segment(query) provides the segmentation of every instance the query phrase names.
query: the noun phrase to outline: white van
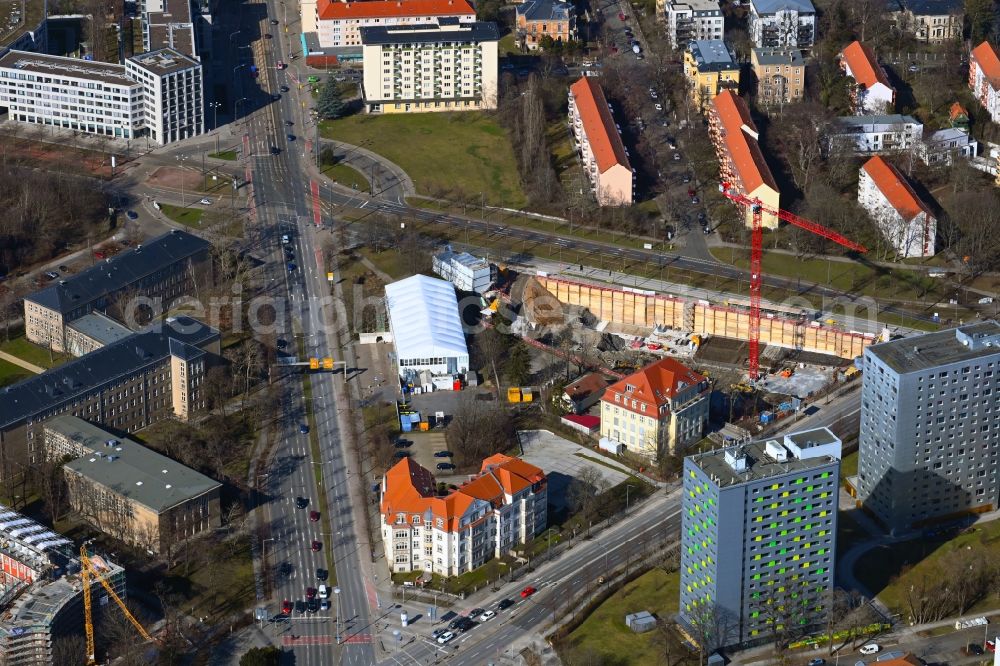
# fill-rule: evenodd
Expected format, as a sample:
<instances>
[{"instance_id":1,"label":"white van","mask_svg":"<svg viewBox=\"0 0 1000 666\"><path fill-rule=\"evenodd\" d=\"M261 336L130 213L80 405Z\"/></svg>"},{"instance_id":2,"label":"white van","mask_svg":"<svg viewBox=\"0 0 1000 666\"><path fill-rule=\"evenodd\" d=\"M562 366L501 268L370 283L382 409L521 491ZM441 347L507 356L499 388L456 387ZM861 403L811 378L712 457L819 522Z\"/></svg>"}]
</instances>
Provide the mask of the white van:
<instances>
[{"instance_id":1,"label":"white van","mask_svg":"<svg viewBox=\"0 0 1000 666\"><path fill-rule=\"evenodd\" d=\"M861 647L859 651L861 654L868 655L875 654L880 651L880 647L876 644L869 643Z\"/></svg>"},{"instance_id":2,"label":"white van","mask_svg":"<svg viewBox=\"0 0 1000 666\"><path fill-rule=\"evenodd\" d=\"M329 596L329 591L328 587L324 584L320 584L318 588L318 597L321 599L327 599Z\"/></svg>"}]
</instances>

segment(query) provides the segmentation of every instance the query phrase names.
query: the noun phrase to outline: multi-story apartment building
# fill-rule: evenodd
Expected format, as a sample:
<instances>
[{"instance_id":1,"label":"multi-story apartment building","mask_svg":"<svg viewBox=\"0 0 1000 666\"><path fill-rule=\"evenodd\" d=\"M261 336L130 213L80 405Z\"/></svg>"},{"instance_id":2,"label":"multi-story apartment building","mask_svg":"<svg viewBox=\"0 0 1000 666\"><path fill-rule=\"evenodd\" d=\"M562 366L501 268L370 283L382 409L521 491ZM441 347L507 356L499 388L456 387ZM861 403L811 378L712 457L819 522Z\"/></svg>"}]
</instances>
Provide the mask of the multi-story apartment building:
<instances>
[{"instance_id":1,"label":"multi-story apartment building","mask_svg":"<svg viewBox=\"0 0 1000 666\"><path fill-rule=\"evenodd\" d=\"M782 49L754 48L751 52L751 63L756 81L756 102L762 106L770 106L800 102L804 96L805 66L801 52L797 49Z\"/></svg>"},{"instance_id":2,"label":"multi-story apartment building","mask_svg":"<svg viewBox=\"0 0 1000 666\"><path fill-rule=\"evenodd\" d=\"M25 333L28 340L56 351L79 349L78 345L66 343L74 336L66 330L76 320L90 313L112 310L125 319L134 314L129 312L133 299L141 296L149 303L159 302L160 311L166 311L174 300L212 283L211 244L182 230L174 230L128 250L25 297L24 302Z\"/></svg>"},{"instance_id":3,"label":"multi-story apartment building","mask_svg":"<svg viewBox=\"0 0 1000 666\"><path fill-rule=\"evenodd\" d=\"M18 51L7 51L0 59L0 107L6 108L12 120L46 125L117 138L134 139L145 136L160 145L204 133L201 64L170 48L128 58L125 65L111 64Z\"/></svg>"},{"instance_id":4,"label":"multi-story apartment building","mask_svg":"<svg viewBox=\"0 0 1000 666\"><path fill-rule=\"evenodd\" d=\"M438 496L433 475L410 458L403 459L385 473L381 487L381 527L386 559L393 572L422 571L451 577L476 569L495 557L499 557L544 531L547 523L547 482L542 470L519 459L497 454L483 461L480 474L447 495Z\"/></svg>"},{"instance_id":5,"label":"multi-story apartment building","mask_svg":"<svg viewBox=\"0 0 1000 666\"><path fill-rule=\"evenodd\" d=\"M869 346L864 351L857 496L894 534L964 514L1000 509L1000 477L995 473L1000 463L1000 423L1000 323L987 321Z\"/></svg>"},{"instance_id":6,"label":"multi-story apartment building","mask_svg":"<svg viewBox=\"0 0 1000 666\"><path fill-rule=\"evenodd\" d=\"M497 97L499 32L496 24L488 22L460 23L457 19L443 18L423 25L360 28L363 51L364 73L364 104L369 113L427 112L496 109Z\"/></svg>"},{"instance_id":7,"label":"multi-story apartment building","mask_svg":"<svg viewBox=\"0 0 1000 666\"><path fill-rule=\"evenodd\" d=\"M850 90L852 105L857 115L876 114L886 114L894 110L895 105L896 91L890 84L885 72L878 62L872 49L858 41L854 41L839 54L840 66L847 76L853 78L855 83Z\"/></svg>"},{"instance_id":8,"label":"multi-story apartment building","mask_svg":"<svg viewBox=\"0 0 1000 666\"><path fill-rule=\"evenodd\" d=\"M143 107L143 124L150 139L161 146L205 133L204 111L205 103L203 91L202 66L198 61L171 48L162 49L133 56L125 60L125 70L128 75L142 84L144 92Z\"/></svg>"},{"instance_id":9,"label":"multi-story apartment building","mask_svg":"<svg viewBox=\"0 0 1000 666\"><path fill-rule=\"evenodd\" d=\"M836 545L839 471L842 447L839 439L825 427L786 435L781 438L735 446L686 457L683 474L680 580L680 621L713 644L702 648L710 650L730 645L761 643L774 633L792 626L802 631L825 621L829 592L833 589Z\"/></svg>"},{"instance_id":10,"label":"multi-story apartment building","mask_svg":"<svg viewBox=\"0 0 1000 666\"><path fill-rule=\"evenodd\" d=\"M898 29L921 42L928 44L939 44L959 40L962 36L964 17L964 6L962 0L897 0L890 3L889 15Z\"/></svg>"},{"instance_id":11,"label":"multi-story apartment building","mask_svg":"<svg viewBox=\"0 0 1000 666\"><path fill-rule=\"evenodd\" d=\"M911 116L895 114L891 115L852 116L837 118L827 131L827 145L845 144L857 154L866 155L901 153L916 148L923 137L923 125Z\"/></svg>"},{"instance_id":12,"label":"multi-story apartment building","mask_svg":"<svg viewBox=\"0 0 1000 666\"><path fill-rule=\"evenodd\" d=\"M705 112L713 99L723 90L738 90L740 75L740 68L723 40L705 40L690 42L684 54L684 73L689 85L691 101L701 112Z\"/></svg>"},{"instance_id":13,"label":"multi-story apartment building","mask_svg":"<svg viewBox=\"0 0 1000 666\"><path fill-rule=\"evenodd\" d=\"M989 42L985 41L972 50L969 62L969 86L974 96L989 114L993 122L1000 123L1000 60L994 48Z\"/></svg>"},{"instance_id":14,"label":"multi-story apartment building","mask_svg":"<svg viewBox=\"0 0 1000 666\"><path fill-rule=\"evenodd\" d=\"M634 196L635 174L613 117L611 106L606 100L601 86L591 77L582 77L570 87L568 105L569 124L593 193L599 206L618 206L631 204Z\"/></svg>"},{"instance_id":15,"label":"multi-story apartment building","mask_svg":"<svg viewBox=\"0 0 1000 666\"><path fill-rule=\"evenodd\" d=\"M57 638L84 632L84 604L79 559L71 541L29 518L4 506L0 506L0 658L4 664L12 666L32 666L59 663L53 646ZM90 562L121 599L126 600L125 570L106 557L91 552ZM99 621L106 605L97 601L107 596L99 581L91 576L90 584L95 622Z\"/></svg>"},{"instance_id":16,"label":"multi-story apartment building","mask_svg":"<svg viewBox=\"0 0 1000 666\"><path fill-rule=\"evenodd\" d=\"M713 100L709 113L709 132L720 166L720 179L750 198L758 200L773 211L780 208L780 197L778 187L760 149L758 131L750 116L749 109L745 101L732 90L724 90ZM764 211L760 221L765 228L778 228L779 220L775 214ZM753 226L753 214L749 207L746 211L746 225Z\"/></svg>"},{"instance_id":17,"label":"multi-story apartment building","mask_svg":"<svg viewBox=\"0 0 1000 666\"><path fill-rule=\"evenodd\" d=\"M337 0L320 0L316 4L316 28L320 45L324 48L346 49L350 52L362 53L360 28L421 25L432 23L437 19L448 18L464 23L471 23L476 21L475 11L466 0L407 0L403 2L395 0L373 0L361 2L344 2Z\"/></svg>"},{"instance_id":18,"label":"multi-story apartment building","mask_svg":"<svg viewBox=\"0 0 1000 666\"><path fill-rule=\"evenodd\" d=\"M607 387L601 398L601 438L619 444L628 451L654 459L681 452L686 446L701 439L708 420L710 387L706 378L673 359L667 358L651 364Z\"/></svg>"},{"instance_id":19,"label":"multi-story apartment building","mask_svg":"<svg viewBox=\"0 0 1000 666\"><path fill-rule=\"evenodd\" d=\"M220 336L216 330L188 317L175 317L159 322L147 329L36 376L3 388L0 403L0 444L2 448L0 476L23 471L22 465L37 464L43 457L43 422L53 416L68 414L123 431L134 431L169 416L185 419L206 406L202 384L212 359L220 354Z\"/></svg>"},{"instance_id":20,"label":"multi-story apartment building","mask_svg":"<svg viewBox=\"0 0 1000 666\"><path fill-rule=\"evenodd\" d=\"M561 0L525 0L522 4L516 5L516 32L518 40L532 50L538 49L544 37L549 37L555 42L565 43L576 38L576 9L572 3Z\"/></svg>"},{"instance_id":21,"label":"multi-story apartment building","mask_svg":"<svg viewBox=\"0 0 1000 666\"><path fill-rule=\"evenodd\" d=\"M858 202L869 214L881 232L899 256L904 258L933 256L935 252L936 220L928 205L919 198L905 178L895 167L879 156L874 156L861 167L859 175Z\"/></svg>"},{"instance_id":22,"label":"multi-story apartment building","mask_svg":"<svg viewBox=\"0 0 1000 666\"><path fill-rule=\"evenodd\" d=\"M816 11L810 0L750 0L749 28L751 40L757 47L809 49L814 44L816 28Z\"/></svg>"},{"instance_id":23,"label":"multi-story apartment building","mask_svg":"<svg viewBox=\"0 0 1000 666\"><path fill-rule=\"evenodd\" d=\"M176 544L221 526L220 496L221 484L128 438L120 437L75 416L61 415L44 422L45 457L56 460L69 456L76 457L63 466L69 504L77 513L104 533L152 553L168 553Z\"/></svg>"},{"instance_id":24,"label":"multi-story apartment building","mask_svg":"<svg viewBox=\"0 0 1000 666\"><path fill-rule=\"evenodd\" d=\"M950 127L928 133L918 145L916 152L921 161L929 165L940 165L951 166L957 157L968 159L976 157L978 149L978 142L971 137L967 128L959 127Z\"/></svg>"},{"instance_id":25,"label":"multi-story apartment building","mask_svg":"<svg viewBox=\"0 0 1000 666\"><path fill-rule=\"evenodd\" d=\"M658 0L658 15L662 16L666 24L667 37L673 50L685 47L689 42L699 40L722 40L724 33L724 19L718 0Z\"/></svg>"},{"instance_id":26,"label":"multi-story apartment building","mask_svg":"<svg viewBox=\"0 0 1000 666\"><path fill-rule=\"evenodd\" d=\"M127 75L124 66L20 51L7 51L0 59L0 107L6 108L11 120L45 125L116 138L134 139L142 134L144 90L142 85Z\"/></svg>"}]
</instances>

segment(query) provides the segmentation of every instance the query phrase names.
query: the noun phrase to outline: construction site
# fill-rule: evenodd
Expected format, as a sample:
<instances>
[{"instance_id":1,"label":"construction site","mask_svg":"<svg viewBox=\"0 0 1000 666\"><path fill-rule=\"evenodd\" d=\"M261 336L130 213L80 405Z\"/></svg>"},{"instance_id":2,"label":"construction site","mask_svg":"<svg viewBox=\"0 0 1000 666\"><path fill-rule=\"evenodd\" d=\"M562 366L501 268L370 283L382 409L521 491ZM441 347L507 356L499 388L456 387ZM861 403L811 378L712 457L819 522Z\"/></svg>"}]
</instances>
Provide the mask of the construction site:
<instances>
[{"instance_id":1,"label":"construction site","mask_svg":"<svg viewBox=\"0 0 1000 666\"><path fill-rule=\"evenodd\" d=\"M729 302L719 304L626 287L613 286L542 274L515 276L503 299L511 311L514 331L535 347L585 367L619 378L663 357L672 357L712 379L716 398L713 403L714 418L725 421L747 418L763 425L801 407L857 374L853 362L877 336L842 329L794 311L762 309L759 331L759 374L755 379L749 375L751 312Z\"/></svg>"}]
</instances>

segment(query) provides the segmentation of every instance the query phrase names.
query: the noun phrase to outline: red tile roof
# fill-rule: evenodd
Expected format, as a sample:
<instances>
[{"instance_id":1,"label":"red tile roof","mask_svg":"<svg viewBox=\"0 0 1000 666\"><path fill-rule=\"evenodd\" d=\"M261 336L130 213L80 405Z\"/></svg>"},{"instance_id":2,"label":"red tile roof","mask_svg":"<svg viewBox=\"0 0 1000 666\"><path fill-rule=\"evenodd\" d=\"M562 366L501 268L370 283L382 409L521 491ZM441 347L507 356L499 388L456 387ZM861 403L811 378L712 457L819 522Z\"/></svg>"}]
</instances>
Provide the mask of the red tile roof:
<instances>
[{"instance_id":1,"label":"red tile roof","mask_svg":"<svg viewBox=\"0 0 1000 666\"><path fill-rule=\"evenodd\" d=\"M666 358L645 367L609 386L602 400L613 402L615 393L626 395L631 399L644 402L658 408L665 405L682 389L705 381L705 377L670 358ZM631 385L632 391L626 390Z\"/></svg>"},{"instance_id":2,"label":"red tile roof","mask_svg":"<svg viewBox=\"0 0 1000 666\"><path fill-rule=\"evenodd\" d=\"M978 65L993 88L1000 89L1000 60L995 50L989 42L985 41L972 50L972 58Z\"/></svg>"},{"instance_id":3,"label":"red tile roof","mask_svg":"<svg viewBox=\"0 0 1000 666\"><path fill-rule=\"evenodd\" d=\"M597 373L589 373L568 384L563 391L573 400L584 400L596 392L603 392L609 383L604 377Z\"/></svg>"},{"instance_id":4,"label":"red tile roof","mask_svg":"<svg viewBox=\"0 0 1000 666\"><path fill-rule=\"evenodd\" d=\"M949 120L953 121L964 116L967 120L968 116L968 111L958 102L954 102L950 108L949 116Z\"/></svg>"},{"instance_id":5,"label":"red tile roof","mask_svg":"<svg viewBox=\"0 0 1000 666\"><path fill-rule=\"evenodd\" d=\"M762 185L766 185L775 191L779 191L777 185L765 161L757 140L757 129L751 119L746 102L731 90L724 90L713 99L713 106L722 127L724 138L728 152L745 192L749 194Z\"/></svg>"},{"instance_id":6,"label":"red tile roof","mask_svg":"<svg viewBox=\"0 0 1000 666\"><path fill-rule=\"evenodd\" d=\"M483 460L481 475L464 484L457 490L445 497L436 497L434 476L410 458L403 458L385 473L381 510L388 522L393 522L396 514L418 515L423 518L429 511L435 517L444 520L448 532L458 529L461 518L476 500L486 501L495 506L503 505L505 495L511 495L546 479L542 470L519 459L501 454Z\"/></svg>"},{"instance_id":7,"label":"red tile roof","mask_svg":"<svg viewBox=\"0 0 1000 666\"><path fill-rule=\"evenodd\" d=\"M573 414L566 414L561 417L563 420L575 423L585 428L592 430L598 429L600 425L600 417L586 414L579 415Z\"/></svg>"},{"instance_id":8,"label":"red tile roof","mask_svg":"<svg viewBox=\"0 0 1000 666\"><path fill-rule=\"evenodd\" d=\"M879 66L874 53L869 47L858 41L854 41L842 51L841 56L856 81L867 89L872 87L876 83L881 83L887 87L892 88L883 69Z\"/></svg>"},{"instance_id":9,"label":"red tile roof","mask_svg":"<svg viewBox=\"0 0 1000 666\"><path fill-rule=\"evenodd\" d=\"M318 0L317 8L319 19L326 20L401 17L440 16L465 15L475 16L475 11L466 0L373 0L361 2L342 2L334 0Z\"/></svg>"},{"instance_id":10,"label":"red tile roof","mask_svg":"<svg viewBox=\"0 0 1000 666\"><path fill-rule=\"evenodd\" d=\"M925 662L911 653L908 653L902 657L878 662L879 666L924 666Z\"/></svg>"},{"instance_id":11,"label":"red tile roof","mask_svg":"<svg viewBox=\"0 0 1000 666\"><path fill-rule=\"evenodd\" d=\"M863 165L863 169L872 179L877 187L884 195L889 202L907 222L922 212L931 213L928 207L922 202L902 175L890 164L880 156L875 156Z\"/></svg>"},{"instance_id":12,"label":"red tile roof","mask_svg":"<svg viewBox=\"0 0 1000 666\"><path fill-rule=\"evenodd\" d=\"M630 164L610 110L602 90L592 77L583 77L570 87L570 89L586 135L600 172L604 173L618 163L631 171Z\"/></svg>"}]
</instances>

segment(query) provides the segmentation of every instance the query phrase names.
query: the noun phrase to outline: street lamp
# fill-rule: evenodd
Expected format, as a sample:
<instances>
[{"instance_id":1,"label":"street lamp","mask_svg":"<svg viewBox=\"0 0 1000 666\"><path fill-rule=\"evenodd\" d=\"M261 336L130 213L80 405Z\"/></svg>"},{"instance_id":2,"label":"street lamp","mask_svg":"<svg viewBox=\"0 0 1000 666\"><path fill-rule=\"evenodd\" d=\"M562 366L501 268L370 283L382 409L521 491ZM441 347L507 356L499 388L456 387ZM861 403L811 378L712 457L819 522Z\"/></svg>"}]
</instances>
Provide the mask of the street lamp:
<instances>
[{"instance_id":1,"label":"street lamp","mask_svg":"<svg viewBox=\"0 0 1000 666\"><path fill-rule=\"evenodd\" d=\"M626 485L626 503L625 512L627 516L629 505L629 491L632 487L631 485L627 484Z\"/></svg>"},{"instance_id":2,"label":"street lamp","mask_svg":"<svg viewBox=\"0 0 1000 666\"><path fill-rule=\"evenodd\" d=\"M247 99L246 97L242 97L234 101L234 108L233 112L234 124L238 122L238 119L236 113L238 106L241 102L245 102Z\"/></svg>"},{"instance_id":3,"label":"street lamp","mask_svg":"<svg viewBox=\"0 0 1000 666\"><path fill-rule=\"evenodd\" d=\"M218 129L217 116L218 108L221 107L222 103L218 101L209 102L209 106L213 109L213 129Z\"/></svg>"},{"instance_id":4,"label":"street lamp","mask_svg":"<svg viewBox=\"0 0 1000 666\"><path fill-rule=\"evenodd\" d=\"M186 205L185 201L185 197L184 184L183 173L181 179L182 201L182 207ZM189 158L186 156L175 156L175 157L179 164L182 162L187 160Z\"/></svg>"},{"instance_id":5,"label":"street lamp","mask_svg":"<svg viewBox=\"0 0 1000 666\"><path fill-rule=\"evenodd\" d=\"M341 609L340 596L341 590L339 586L333 588L333 592L336 598L337 604L336 634L336 642L339 646L341 642L341 634L340 630L341 624Z\"/></svg>"}]
</instances>

